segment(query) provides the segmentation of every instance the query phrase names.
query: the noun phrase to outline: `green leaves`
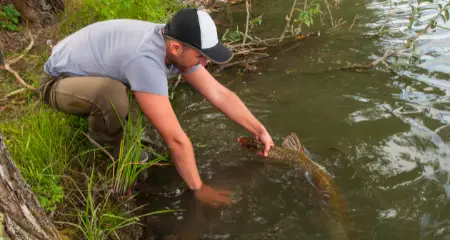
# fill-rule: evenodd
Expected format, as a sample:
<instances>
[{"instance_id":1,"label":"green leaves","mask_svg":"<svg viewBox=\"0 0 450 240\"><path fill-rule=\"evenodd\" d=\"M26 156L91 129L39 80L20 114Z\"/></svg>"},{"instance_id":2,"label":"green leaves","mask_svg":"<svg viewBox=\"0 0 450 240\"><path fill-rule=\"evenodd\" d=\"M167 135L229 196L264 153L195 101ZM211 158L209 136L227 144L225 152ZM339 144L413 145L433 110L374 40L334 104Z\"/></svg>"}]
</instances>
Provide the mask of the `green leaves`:
<instances>
[{"instance_id":1,"label":"green leaves","mask_svg":"<svg viewBox=\"0 0 450 240\"><path fill-rule=\"evenodd\" d=\"M412 25L421 18L422 12L428 10L435 10L436 12L435 16L430 19L428 23L429 27L429 28L433 29L437 27L438 25L438 21L436 20L440 19L443 23L445 23L450 20L450 3L446 3L445 5L439 4L435 4L429 5L422 7L418 6L422 3L427 2L433 3L433 1L431 0L419 0L416 7L412 5L414 4L410 4L411 10L411 14L409 18L408 30L409 29L411 29Z\"/></svg>"},{"instance_id":2,"label":"green leaves","mask_svg":"<svg viewBox=\"0 0 450 240\"><path fill-rule=\"evenodd\" d=\"M299 14L295 20L294 22L299 23L303 23L309 27L314 23L313 20L313 19L315 15L320 13L320 6L321 5L317 4L316 5L305 11L297 8L295 10L299 12Z\"/></svg>"},{"instance_id":3,"label":"green leaves","mask_svg":"<svg viewBox=\"0 0 450 240\"><path fill-rule=\"evenodd\" d=\"M418 0L418 4L420 4L426 2L433 3L433 0Z\"/></svg>"},{"instance_id":4,"label":"green leaves","mask_svg":"<svg viewBox=\"0 0 450 240\"><path fill-rule=\"evenodd\" d=\"M5 29L11 31L15 31L19 29L19 21L20 13L15 9L13 5L9 4L3 6L0 10L0 27L1 29Z\"/></svg>"}]
</instances>

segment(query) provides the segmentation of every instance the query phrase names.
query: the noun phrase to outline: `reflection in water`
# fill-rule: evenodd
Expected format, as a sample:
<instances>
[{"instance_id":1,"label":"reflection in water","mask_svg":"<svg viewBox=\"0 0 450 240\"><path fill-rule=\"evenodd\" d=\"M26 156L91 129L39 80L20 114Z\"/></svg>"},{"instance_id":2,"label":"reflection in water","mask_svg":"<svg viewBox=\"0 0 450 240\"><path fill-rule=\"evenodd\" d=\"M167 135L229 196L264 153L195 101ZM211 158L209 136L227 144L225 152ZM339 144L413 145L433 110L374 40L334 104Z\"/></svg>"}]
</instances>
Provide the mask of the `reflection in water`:
<instances>
[{"instance_id":1,"label":"reflection in water","mask_svg":"<svg viewBox=\"0 0 450 240\"><path fill-rule=\"evenodd\" d=\"M316 41L306 41L299 47L263 64L256 74L245 74L244 80L235 81L228 86L243 99L250 109L266 126L276 142L280 143L281 137L290 132L298 133L301 141L313 155L313 159L332 173L349 208L349 239L450 239L450 125L450 60L450 34L442 28L420 38L419 51L423 57L418 67L399 71L397 77L376 69L367 73L329 72L319 70L343 65L347 62L355 63L366 62L383 55L385 50L397 47L416 33L405 28L410 10L408 1L393 0L390 21L386 21L389 14L389 1L372 1L364 6L354 1L344 1L339 13L351 23L357 12L359 17L351 33L343 27L340 32L345 38L325 34ZM233 204L223 209L211 210L198 205L190 192L185 190L175 170L154 170L147 185L143 186L142 202L152 201L148 210L167 208L181 208L187 211L162 217L158 226L162 235L181 233L192 234L194 239L330 239L326 232L319 227L325 220L320 216L322 207L305 177L289 167L275 164L269 167L258 158L239 148L236 137L248 134L198 96L180 88L176 102L177 115L194 143L200 173L208 183L233 189ZM289 1L264 2L274 16L284 14L281 10L291 7ZM377 32L383 24L389 33L377 40L358 39L355 33ZM228 82L236 77L231 70L219 81ZM154 222L147 219L150 233L155 227ZM431 11L421 17L425 19L435 13ZM419 29L424 23L412 27ZM307 73L317 69L315 74Z\"/></svg>"}]
</instances>

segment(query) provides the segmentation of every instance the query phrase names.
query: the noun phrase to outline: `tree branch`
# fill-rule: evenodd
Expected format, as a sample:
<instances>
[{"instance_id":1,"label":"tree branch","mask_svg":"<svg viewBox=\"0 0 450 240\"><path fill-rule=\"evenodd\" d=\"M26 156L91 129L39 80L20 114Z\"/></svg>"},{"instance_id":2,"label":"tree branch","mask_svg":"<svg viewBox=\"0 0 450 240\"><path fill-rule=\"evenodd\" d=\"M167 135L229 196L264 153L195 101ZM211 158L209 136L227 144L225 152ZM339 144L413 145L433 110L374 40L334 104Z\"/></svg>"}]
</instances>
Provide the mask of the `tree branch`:
<instances>
[{"instance_id":1,"label":"tree branch","mask_svg":"<svg viewBox=\"0 0 450 240\"><path fill-rule=\"evenodd\" d=\"M32 90L36 90L34 87L26 83L20 76L17 72L10 67L10 65L16 63L23 58L28 51L33 47L35 41L29 29L26 33L26 35L30 38L30 42L28 46L20 56L11 60L5 60L4 54L1 47L0 52L0 69L4 69L14 75L18 83L22 85L26 88Z\"/></svg>"},{"instance_id":2,"label":"tree branch","mask_svg":"<svg viewBox=\"0 0 450 240\"><path fill-rule=\"evenodd\" d=\"M285 35L289 28L292 17L295 7L297 3L297 0L294 0L292 7L290 11L290 13L288 17L286 19L287 22L284 30L279 39L278 43L279 43L283 40Z\"/></svg>"}]
</instances>

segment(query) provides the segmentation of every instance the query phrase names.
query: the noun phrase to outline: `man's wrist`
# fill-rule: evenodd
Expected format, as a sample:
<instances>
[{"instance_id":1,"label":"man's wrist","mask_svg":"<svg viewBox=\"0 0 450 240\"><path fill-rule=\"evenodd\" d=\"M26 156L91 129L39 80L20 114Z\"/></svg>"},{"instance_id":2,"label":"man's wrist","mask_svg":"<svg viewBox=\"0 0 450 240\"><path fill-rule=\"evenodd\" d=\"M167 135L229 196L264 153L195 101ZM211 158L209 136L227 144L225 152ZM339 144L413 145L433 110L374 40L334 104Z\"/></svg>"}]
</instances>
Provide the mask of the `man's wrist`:
<instances>
[{"instance_id":1,"label":"man's wrist","mask_svg":"<svg viewBox=\"0 0 450 240\"><path fill-rule=\"evenodd\" d=\"M191 190L196 191L202 188L203 184L201 180L200 182L199 182L195 184L191 187Z\"/></svg>"},{"instance_id":2,"label":"man's wrist","mask_svg":"<svg viewBox=\"0 0 450 240\"><path fill-rule=\"evenodd\" d=\"M266 132L266 131L265 127L261 124L256 128L255 129L253 133L254 136L259 136L264 133Z\"/></svg>"}]
</instances>

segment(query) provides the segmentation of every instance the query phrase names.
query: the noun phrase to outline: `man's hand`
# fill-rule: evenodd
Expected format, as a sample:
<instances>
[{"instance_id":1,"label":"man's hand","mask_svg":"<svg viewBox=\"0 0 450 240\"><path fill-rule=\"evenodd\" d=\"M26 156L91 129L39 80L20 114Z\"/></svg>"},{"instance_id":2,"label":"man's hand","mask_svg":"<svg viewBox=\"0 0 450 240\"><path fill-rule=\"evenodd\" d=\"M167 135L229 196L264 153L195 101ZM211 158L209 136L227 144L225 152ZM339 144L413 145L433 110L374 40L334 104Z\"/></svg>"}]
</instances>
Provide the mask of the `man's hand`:
<instances>
[{"instance_id":1,"label":"man's hand","mask_svg":"<svg viewBox=\"0 0 450 240\"><path fill-rule=\"evenodd\" d=\"M263 151L262 156L267 157L270 150L275 145L269 133L265 130L263 130L260 134L255 136L256 139L262 142L265 146L264 153ZM262 154L260 153L259 153L260 155Z\"/></svg>"},{"instance_id":2,"label":"man's hand","mask_svg":"<svg viewBox=\"0 0 450 240\"><path fill-rule=\"evenodd\" d=\"M221 190L215 189L203 183L202 187L197 190L193 191L196 197L202 204L206 204L215 207L217 207L221 205L227 205L231 203L231 192L226 190Z\"/></svg>"}]
</instances>

